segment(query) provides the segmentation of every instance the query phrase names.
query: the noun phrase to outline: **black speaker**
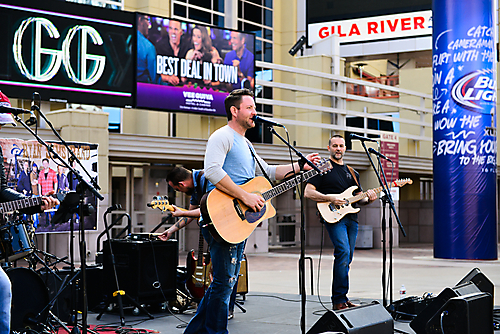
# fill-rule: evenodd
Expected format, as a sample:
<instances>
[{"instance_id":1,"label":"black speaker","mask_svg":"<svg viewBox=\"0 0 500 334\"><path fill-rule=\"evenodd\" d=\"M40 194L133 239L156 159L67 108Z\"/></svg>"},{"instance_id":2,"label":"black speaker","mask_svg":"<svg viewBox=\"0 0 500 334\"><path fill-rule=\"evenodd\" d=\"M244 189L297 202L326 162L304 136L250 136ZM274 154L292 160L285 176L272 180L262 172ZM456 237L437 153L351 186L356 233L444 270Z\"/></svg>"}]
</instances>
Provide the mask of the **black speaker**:
<instances>
[{"instance_id":1,"label":"black speaker","mask_svg":"<svg viewBox=\"0 0 500 334\"><path fill-rule=\"evenodd\" d=\"M492 297L488 293L480 292L451 298L446 303L426 324L426 333L431 334L447 333L448 334L493 334L493 309L489 308L492 303Z\"/></svg>"},{"instance_id":2,"label":"black speaker","mask_svg":"<svg viewBox=\"0 0 500 334\"><path fill-rule=\"evenodd\" d=\"M382 334L393 334L394 327L394 323L393 319L383 306L376 302L371 304L363 305L358 307L341 310L333 312L329 311L324 314L309 330L306 334L315 334L329 332L336 332L360 334L369 334L373 333Z\"/></svg>"},{"instance_id":3,"label":"black speaker","mask_svg":"<svg viewBox=\"0 0 500 334\"><path fill-rule=\"evenodd\" d=\"M438 312L440 308L444 306L447 301L452 298L469 294L474 293L480 292L479 288L472 282L468 282L451 288L447 287L436 297L432 301L429 305L418 314L410 323L410 327L418 334L426 334L425 327L428 321Z\"/></svg>"},{"instance_id":4,"label":"black speaker","mask_svg":"<svg viewBox=\"0 0 500 334\"><path fill-rule=\"evenodd\" d=\"M457 286L463 284L463 283L472 282L481 290L479 291L485 292L490 294L492 298L492 301L494 301L494 284L481 272L479 268L475 268L469 272L461 281L457 283Z\"/></svg>"},{"instance_id":5,"label":"black speaker","mask_svg":"<svg viewBox=\"0 0 500 334\"><path fill-rule=\"evenodd\" d=\"M169 240L165 242L158 240L151 240L143 241L118 239L116 240L111 240L120 290L126 291L124 292L140 304L148 304L166 301L175 299L176 295L176 282L178 259L178 244L177 240ZM109 250L108 241L106 241L103 248L104 252L104 273L106 294L109 296L116 290L114 274Z\"/></svg>"}]
</instances>

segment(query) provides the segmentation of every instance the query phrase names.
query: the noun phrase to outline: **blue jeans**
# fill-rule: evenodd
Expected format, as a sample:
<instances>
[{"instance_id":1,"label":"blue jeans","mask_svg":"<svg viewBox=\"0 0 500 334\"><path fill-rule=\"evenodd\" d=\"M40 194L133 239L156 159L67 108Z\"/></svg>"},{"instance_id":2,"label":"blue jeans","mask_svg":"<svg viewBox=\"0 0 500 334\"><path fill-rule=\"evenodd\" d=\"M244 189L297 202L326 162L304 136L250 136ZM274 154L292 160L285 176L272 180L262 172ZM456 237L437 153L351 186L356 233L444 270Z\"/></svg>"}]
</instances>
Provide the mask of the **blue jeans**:
<instances>
[{"instance_id":1,"label":"blue jeans","mask_svg":"<svg viewBox=\"0 0 500 334\"><path fill-rule=\"evenodd\" d=\"M188 324L184 334L200 333L219 334L224 334L228 333L227 326L230 295L239 275L240 266L243 254L245 242L237 244L220 243L214 240L206 227L202 227L202 232L210 247L210 253L213 272L213 280L199 304L195 315Z\"/></svg>"},{"instance_id":2,"label":"blue jeans","mask_svg":"<svg viewBox=\"0 0 500 334\"><path fill-rule=\"evenodd\" d=\"M0 266L0 334L10 334L10 323L11 301L12 297L11 292L11 284L9 278Z\"/></svg>"},{"instance_id":3,"label":"blue jeans","mask_svg":"<svg viewBox=\"0 0 500 334\"><path fill-rule=\"evenodd\" d=\"M334 246L334 259L333 272L332 295L332 303L335 304L343 303L348 301L347 295L349 287L349 268L352 261L358 230L358 222L347 216L336 223L327 223L323 221L330 238Z\"/></svg>"}]
</instances>

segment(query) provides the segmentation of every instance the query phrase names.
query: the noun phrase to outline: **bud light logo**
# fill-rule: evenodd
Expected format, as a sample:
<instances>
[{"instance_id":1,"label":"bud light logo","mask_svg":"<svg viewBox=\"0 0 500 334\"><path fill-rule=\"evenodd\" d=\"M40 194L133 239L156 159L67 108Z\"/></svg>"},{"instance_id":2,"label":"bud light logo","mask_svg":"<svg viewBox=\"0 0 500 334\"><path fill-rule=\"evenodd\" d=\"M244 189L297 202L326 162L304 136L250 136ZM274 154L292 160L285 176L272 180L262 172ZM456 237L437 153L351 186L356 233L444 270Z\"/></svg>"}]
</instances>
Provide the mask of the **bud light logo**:
<instances>
[{"instance_id":1,"label":"bud light logo","mask_svg":"<svg viewBox=\"0 0 500 334\"><path fill-rule=\"evenodd\" d=\"M468 74L458 80L452 87L451 96L456 103L470 110L482 110L486 106L490 106L496 102L496 80L492 78L493 70L479 70Z\"/></svg>"}]
</instances>

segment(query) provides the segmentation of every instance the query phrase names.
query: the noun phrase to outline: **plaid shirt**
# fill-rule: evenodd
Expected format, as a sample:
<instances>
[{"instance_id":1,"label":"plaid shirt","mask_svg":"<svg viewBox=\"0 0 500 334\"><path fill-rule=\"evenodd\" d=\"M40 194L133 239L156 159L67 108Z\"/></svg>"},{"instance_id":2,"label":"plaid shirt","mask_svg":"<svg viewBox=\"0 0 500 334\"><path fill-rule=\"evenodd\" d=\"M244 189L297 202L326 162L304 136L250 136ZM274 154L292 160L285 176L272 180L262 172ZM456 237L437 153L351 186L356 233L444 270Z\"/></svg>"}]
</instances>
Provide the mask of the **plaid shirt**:
<instances>
[{"instance_id":1,"label":"plaid shirt","mask_svg":"<svg viewBox=\"0 0 500 334\"><path fill-rule=\"evenodd\" d=\"M39 174L39 180L38 180L41 187L41 195L45 195L49 192L53 190L54 190L54 184L57 184L57 175L55 171L49 168L48 171L47 178L45 178L45 170L42 170Z\"/></svg>"}]
</instances>

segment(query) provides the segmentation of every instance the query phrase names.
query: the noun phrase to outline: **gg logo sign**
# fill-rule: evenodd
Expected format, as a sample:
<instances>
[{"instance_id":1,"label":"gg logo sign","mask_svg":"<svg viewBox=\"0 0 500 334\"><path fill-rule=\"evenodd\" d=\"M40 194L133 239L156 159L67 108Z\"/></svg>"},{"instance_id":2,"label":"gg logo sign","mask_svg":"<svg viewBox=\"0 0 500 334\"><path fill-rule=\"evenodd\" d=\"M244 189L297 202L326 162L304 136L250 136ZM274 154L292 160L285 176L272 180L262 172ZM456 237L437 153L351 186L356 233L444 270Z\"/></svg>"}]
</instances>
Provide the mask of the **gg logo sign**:
<instances>
[{"instance_id":1,"label":"gg logo sign","mask_svg":"<svg viewBox=\"0 0 500 334\"><path fill-rule=\"evenodd\" d=\"M95 55L87 53L87 46L90 40L95 45L103 45L103 40L99 33L91 26L83 25L77 25L71 28L64 39L62 45L62 50L51 49L42 47L42 37L43 29L47 32L48 36L53 39L60 39L60 33L50 20L43 18L30 17L22 22L16 31L14 37L13 49L14 59L19 69L24 76L31 80L45 82L51 79L56 75L60 68L62 63L68 77L75 83L88 86L92 85L100 79L104 71L106 60L106 56ZM27 68L23 58L23 51L22 44L23 36L26 30L30 25L34 25L32 41L32 60L31 71ZM79 66L76 72L71 65L71 44L76 35L79 35L78 55L77 62Z\"/></svg>"}]
</instances>

